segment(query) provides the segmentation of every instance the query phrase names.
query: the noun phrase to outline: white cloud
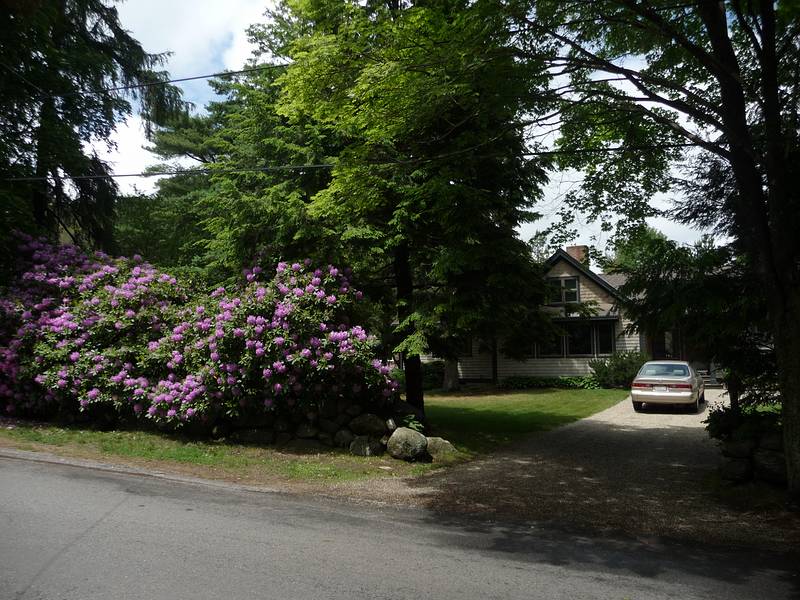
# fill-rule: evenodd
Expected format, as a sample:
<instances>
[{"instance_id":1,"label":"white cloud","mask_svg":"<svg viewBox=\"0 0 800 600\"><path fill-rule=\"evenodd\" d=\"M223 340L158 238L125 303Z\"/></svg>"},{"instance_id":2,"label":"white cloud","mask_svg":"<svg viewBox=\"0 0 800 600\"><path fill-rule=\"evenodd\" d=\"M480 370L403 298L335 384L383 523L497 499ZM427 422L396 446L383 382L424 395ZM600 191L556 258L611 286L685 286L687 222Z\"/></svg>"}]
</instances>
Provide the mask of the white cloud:
<instances>
[{"instance_id":1,"label":"white cloud","mask_svg":"<svg viewBox=\"0 0 800 600\"><path fill-rule=\"evenodd\" d=\"M189 77L242 67L252 52L245 30L250 25L261 21L268 4L261 0L131 0L118 5L121 24L150 53L172 52L165 66L172 78ZM119 124L111 139L118 147L109 152L104 143L93 144L100 156L112 164L114 174L137 173L158 162L158 158L143 148L147 143L140 118L131 116L126 122ZM200 110L214 95L206 80L178 83L184 91L184 97ZM117 178L122 193L131 193L136 189L148 193L154 191L157 178Z\"/></svg>"}]
</instances>

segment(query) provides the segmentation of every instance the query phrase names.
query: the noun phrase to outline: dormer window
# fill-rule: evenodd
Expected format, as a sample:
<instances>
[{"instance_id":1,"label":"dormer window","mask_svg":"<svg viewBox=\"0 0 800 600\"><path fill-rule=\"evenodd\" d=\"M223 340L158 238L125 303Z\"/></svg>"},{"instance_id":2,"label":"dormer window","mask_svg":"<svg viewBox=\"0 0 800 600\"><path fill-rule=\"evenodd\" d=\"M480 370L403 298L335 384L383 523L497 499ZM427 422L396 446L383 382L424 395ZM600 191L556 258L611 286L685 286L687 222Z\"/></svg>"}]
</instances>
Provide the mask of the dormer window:
<instances>
[{"instance_id":1,"label":"dormer window","mask_svg":"<svg viewBox=\"0 0 800 600\"><path fill-rule=\"evenodd\" d=\"M578 277L559 277L547 279L550 286L550 304L558 304L577 303L579 300L579 290Z\"/></svg>"}]
</instances>

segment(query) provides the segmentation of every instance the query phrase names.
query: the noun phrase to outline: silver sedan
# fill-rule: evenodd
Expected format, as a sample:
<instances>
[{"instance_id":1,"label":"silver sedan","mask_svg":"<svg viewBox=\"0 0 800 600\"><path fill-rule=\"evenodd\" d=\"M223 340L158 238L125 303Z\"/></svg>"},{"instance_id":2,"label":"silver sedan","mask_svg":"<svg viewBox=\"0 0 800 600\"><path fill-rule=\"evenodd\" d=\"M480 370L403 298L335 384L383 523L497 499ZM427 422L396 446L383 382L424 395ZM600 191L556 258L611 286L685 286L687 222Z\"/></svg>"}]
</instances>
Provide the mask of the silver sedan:
<instances>
[{"instance_id":1,"label":"silver sedan","mask_svg":"<svg viewBox=\"0 0 800 600\"><path fill-rule=\"evenodd\" d=\"M664 361L651 361L644 364L632 383L631 395L634 411L642 411L643 404L678 404L690 406L695 412L699 412L701 404L705 402L704 391L704 383L702 379L687 362L682 361L662 360Z\"/></svg>"}]
</instances>

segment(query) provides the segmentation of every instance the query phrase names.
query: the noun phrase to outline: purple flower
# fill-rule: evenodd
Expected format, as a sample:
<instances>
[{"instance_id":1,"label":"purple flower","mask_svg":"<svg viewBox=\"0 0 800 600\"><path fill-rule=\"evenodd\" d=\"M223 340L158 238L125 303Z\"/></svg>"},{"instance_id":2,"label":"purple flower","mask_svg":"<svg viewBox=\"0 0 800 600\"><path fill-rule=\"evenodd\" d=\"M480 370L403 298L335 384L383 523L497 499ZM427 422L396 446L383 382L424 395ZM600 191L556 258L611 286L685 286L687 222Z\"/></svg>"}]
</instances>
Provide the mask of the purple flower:
<instances>
[{"instance_id":1,"label":"purple flower","mask_svg":"<svg viewBox=\"0 0 800 600\"><path fill-rule=\"evenodd\" d=\"M80 357L80 353L76 351L72 352L69 356L70 361L74 363L78 361Z\"/></svg>"},{"instance_id":2,"label":"purple flower","mask_svg":"<svg viewBox=\"0 0 800 600\"><path fill-rule=\"evenodd\" d=\"M301 270L302 268L302 266L298 263L293 263L291 267L292 271L297 272Z\"/></svg>"}]
</instances>

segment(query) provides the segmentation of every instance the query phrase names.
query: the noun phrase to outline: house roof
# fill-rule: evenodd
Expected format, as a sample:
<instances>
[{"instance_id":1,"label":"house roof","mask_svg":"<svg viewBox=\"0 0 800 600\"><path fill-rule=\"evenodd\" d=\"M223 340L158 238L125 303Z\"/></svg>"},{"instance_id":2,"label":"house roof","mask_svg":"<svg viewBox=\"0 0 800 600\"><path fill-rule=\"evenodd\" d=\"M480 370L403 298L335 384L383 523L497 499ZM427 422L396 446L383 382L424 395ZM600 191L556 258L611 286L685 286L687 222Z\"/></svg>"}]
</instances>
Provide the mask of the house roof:
<instances>
[{"instance_id":1,"label":"house roof","mask_svg":"<svg viewBox=\"0 0 800 600\"><path fill-rule=\"evenodd\" d=\"M619 280L619 286L623 281L618 279L625 276L619 275L599 275L595 273L584 264L578 261L562 249L558 249L545 263L546 266L551 267L561 260L566 262L586 277L591 280L614 297L620 299L621 295L614 283Z\"/></svg>"},{"instance_id":2,"label":"house roof","mask_svg":"<svg viewBox=\"0 0 800 600\"><path fill-rule=\"evenodd\" d=\"M624 284L625 284L628 278L627 275L620 273L602 273L597 275L604 280L610 285L617 289L618 289Z\"/></svg>"}]
</instances>

